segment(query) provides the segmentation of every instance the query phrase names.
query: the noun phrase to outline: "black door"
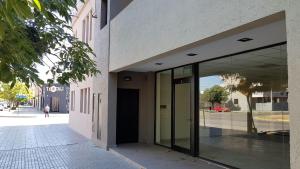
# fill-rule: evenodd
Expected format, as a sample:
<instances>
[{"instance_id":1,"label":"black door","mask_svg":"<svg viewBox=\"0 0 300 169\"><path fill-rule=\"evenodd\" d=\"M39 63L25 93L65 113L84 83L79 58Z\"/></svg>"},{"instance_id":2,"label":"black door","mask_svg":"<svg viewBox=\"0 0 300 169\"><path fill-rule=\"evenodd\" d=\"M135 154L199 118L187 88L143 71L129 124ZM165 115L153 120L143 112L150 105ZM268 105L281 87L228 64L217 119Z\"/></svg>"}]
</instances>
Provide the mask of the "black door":
<instances>
[{"instance_id":1,"label":"black door","mask_svg":"<svg viewBox=\"0 0 300 169\"><path fill-rule=\"evenodd\" d=\"M127 143L138 142L138 124L139 102L139 90L135 89L118 89L117 98L117 130L116 135L117 141L116 139L117 144L123 143Z\"/></svg>"}]
</instances>

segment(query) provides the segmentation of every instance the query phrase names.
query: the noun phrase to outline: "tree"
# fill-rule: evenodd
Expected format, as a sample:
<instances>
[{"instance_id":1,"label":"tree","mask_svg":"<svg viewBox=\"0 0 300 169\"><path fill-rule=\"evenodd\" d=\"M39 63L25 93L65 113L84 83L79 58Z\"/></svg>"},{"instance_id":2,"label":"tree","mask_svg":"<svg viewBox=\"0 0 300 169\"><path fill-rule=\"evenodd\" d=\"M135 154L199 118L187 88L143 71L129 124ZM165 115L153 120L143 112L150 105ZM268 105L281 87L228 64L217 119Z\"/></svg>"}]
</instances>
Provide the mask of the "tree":
<instances>
[{"instance_id":1,"label":"tree","mask_svg":"<svg viewBox=\"0 0 300 169\"><path fill-rule=\"evenodd\" d=\"M72 35L70 26L71 14L76 8L77 0L1 0L0 3L0 75L0 81L7 83L12 82L12 86L19 80L23 82L28 86L31 81L41 85L43 82L38 76L38 72L36 68L38 64L48 66L53 78L47 81L52 83L55 79L60 83L64 84L73 81L82 81L88 76L96 75L99 72L96 67L96 63L90 58L94 55L91 48L86 43L82 42ZM48 58L54 65L46 65L43 59Z\"/></svg>"},{"instance_id":2,"label":"tree","mask_svg":"<svg viewBox=\"0 0 300 169\"><path fill-rule=\"evenodd\" d=\"M219 103L220 104L225 101L228 100L228 96L229 94L224 87L218 86L220 85L216 85L212 87L205 90L204 91L202 95L201 96L202 100L207 102L211 103L212 107L214 107L215 103Z\"/></svg>"},{"instance_id":3,"label":"tree","mask_svg":"<svg viewBox=\"0 0 300 169\"><path fill-rule=\"evenodd\" d=\"M25 84L18 81L17 81L13 88L12 86L11 88L11 84L3 83L2 83L0 87L1 87L0 94L0 98L8 101L11 103L15 106L17 102L25 102L32 98L32 94L30 90L29 90ZM22 98L16 96L20 95L27 96Z\"/></svg>"},{"instance_id":4,"label":"tree","mask_svg":"<svg viewBox=\"0 0 300 169\"><path fill-rule=\"evenodd\" d=\"M226 85L226 88L231 92L235 92L237 91L241 93L246 96L247 100L248 109L247 116L247 132L250 133L257 133L257 129L255 126L253 115L252 96L253 93L258 92L268 91L270 90L269 86L265 85L262 81L255 81L245 77L237 73L233 73L235 74L228 74L222 75L222 78Z\"/></svg>"}]
</instances>

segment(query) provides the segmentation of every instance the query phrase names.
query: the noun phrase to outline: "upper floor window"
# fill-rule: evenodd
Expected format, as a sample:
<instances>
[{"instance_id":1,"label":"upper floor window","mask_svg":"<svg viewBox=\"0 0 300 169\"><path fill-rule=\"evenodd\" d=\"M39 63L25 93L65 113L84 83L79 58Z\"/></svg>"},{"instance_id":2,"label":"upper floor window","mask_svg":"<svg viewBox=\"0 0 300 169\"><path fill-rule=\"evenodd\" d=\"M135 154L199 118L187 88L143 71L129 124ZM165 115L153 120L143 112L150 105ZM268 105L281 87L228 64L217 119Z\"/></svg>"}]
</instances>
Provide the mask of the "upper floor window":
<instances>
[{"instance_id":1,"label":"upper floor window","mask_svg":"<svg viewBox=\"0 0 300 169\"><path fill-rule=\"evenodd\" d=\"M88 43L89 39L89 34L90 36L89 30L89 25L90 27L89 23L90 21L89 17L89 13L86 17L86 31L85 42Z\"/></svg>"},{"instance_id":2,"label":"upper floor window","mask_svg":"<svg viewBox=\"0 0 300 169\"><path fill-rule=\"evenodd\" d=\"M89 16L90 14L90 29L89 33L90 31L90 35L89 38L90 36L89 40L92 40L92 21L93 15L91 10Z\"/></svg>"},{"instance_id":3,"label":"upper floor window","mask_svg":"<svg viewBox=\"0 0 300 169\"><path fill-rule=\"evenodd\" d=\"M82 41L85 42L86 36L86 22L85 18L82 22Z\"/></svg>"},{"instance_id":4,"label":"upper floor window","mask_svg":"<svg viewBox=\"0 0 300 169\"><path fill-rule=\"evenodd\" d=\"M105 26L107 25L107 18L108 14L107 16L108 10L108 4L107 0L101 0L101 14L100 27L101 29Z\"/></svg>"},{"instance_id":5,"label":"upper floor window","mask_svg":"<svg viewBox=\"0 0 300 169\"><path fill-rule=\"evenodd\" d=\"M74 111L75 109L75 91L71 91L71 111Z\"/></svg>"}]
</instances>

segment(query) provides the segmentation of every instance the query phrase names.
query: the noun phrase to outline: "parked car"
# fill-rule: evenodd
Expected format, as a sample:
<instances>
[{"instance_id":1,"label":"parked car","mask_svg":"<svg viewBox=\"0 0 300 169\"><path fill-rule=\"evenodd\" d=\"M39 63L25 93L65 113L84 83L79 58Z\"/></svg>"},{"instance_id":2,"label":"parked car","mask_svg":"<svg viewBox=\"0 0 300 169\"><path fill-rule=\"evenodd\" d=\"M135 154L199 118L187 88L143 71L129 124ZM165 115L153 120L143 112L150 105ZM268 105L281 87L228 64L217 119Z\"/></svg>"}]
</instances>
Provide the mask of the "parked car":
<instances>
[{"instance_id":1,"label":"parked car","mask_svg":"<svg viewBox=\"0 0 300 169\"><path fill-rule=\"evenodd\" d=\"M226 107L216 106L213 108L214 111L219 112L230 112L230 109Z\"/></svg>"},{"instance_id":2,"label":"parked car","mask_svg":"<svg viewBox=\"0 0 300 169\"><path fill-rule=\"evenodd\" d=\"M0 111L3 111L4 109L4 108L3 104L0 104Z\"/></svg>"}]
</instances>

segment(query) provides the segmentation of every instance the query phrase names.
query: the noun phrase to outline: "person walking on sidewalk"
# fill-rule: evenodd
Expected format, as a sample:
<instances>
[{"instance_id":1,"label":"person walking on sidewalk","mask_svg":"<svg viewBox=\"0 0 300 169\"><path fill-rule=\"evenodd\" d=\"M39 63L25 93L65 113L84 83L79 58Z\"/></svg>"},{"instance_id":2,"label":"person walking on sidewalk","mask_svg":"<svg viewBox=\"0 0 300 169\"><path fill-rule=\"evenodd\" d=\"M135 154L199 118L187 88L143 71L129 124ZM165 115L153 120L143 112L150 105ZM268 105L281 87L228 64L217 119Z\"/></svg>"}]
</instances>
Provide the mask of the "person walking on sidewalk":
<instances>
[{"instance_id":1,"label":"person walking on sidewalk","mask_svg":"<svg viewBox=\"0 0 300 169\"><path fill-rule=\"evenodd\" d=\"M50 116L49 115L50 107L47 105L49 104L47 104L44 109L45 116L45 118Z\"/></svg>"}]
</instances>

